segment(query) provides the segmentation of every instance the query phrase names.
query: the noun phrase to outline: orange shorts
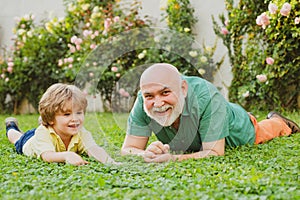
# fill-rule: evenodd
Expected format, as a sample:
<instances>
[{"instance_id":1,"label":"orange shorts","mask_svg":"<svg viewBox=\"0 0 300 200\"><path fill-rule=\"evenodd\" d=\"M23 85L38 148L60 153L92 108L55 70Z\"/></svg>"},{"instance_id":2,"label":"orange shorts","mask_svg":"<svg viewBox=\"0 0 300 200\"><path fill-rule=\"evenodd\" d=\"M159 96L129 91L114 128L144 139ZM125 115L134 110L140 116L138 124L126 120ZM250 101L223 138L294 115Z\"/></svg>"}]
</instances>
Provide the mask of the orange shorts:
<instances>
[{"instance_id":1,"label":"orange shorts","mask_svg":"<svg viewBox=\"0 0 300 200\"><path fill-rule=\"evenodd\" d=\"M277 137L282 136L289 136L292 132L292 131L282 119L278 118L274 118L262 120L262 121L259 122L258 123L256 118L250 114L249 115L251 120L254 126L256 135L255 144L260 144L270 140Z\"/></svg>"}]
</instances>

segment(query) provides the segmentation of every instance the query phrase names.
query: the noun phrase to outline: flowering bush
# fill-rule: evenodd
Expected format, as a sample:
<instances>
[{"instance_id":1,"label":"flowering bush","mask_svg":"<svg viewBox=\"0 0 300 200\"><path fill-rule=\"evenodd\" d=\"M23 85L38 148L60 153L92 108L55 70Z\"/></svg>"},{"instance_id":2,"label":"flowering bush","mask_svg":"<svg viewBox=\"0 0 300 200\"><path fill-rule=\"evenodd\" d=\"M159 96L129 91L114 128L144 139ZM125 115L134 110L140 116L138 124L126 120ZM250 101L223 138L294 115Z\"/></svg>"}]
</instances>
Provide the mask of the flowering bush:
<instances>
[{"instance_id":1,"label":"flowering bush","mask_svg":"<svg viewBox=\"0 0 300 200\"><path fill-rule=\"evenodd\" d=\"M44 20L41 26L35 25L33 15L26 16L17 21L13 49L0 65L2 72L0 82L4 89L0 91L3 97L7 94L11 97L15 113L21 101L25 98L29 100L31 104L37 107L40 95L52 84L56 82L75 82L79 87L86 88L86 84L96 80L87 92L94 94L100 92L103 102L108 104L107 109L111 109L114 95L124 98L134 96L135 88L131 88L131 92L126 88L118 88L115 84L129 71L133 71L137 66L159 62L167 62L173 64L184 74L201 76L213 81L213 75L218 66L212 59L216 46L210 47L203 45L203 49L193 47L195 43L192 29L197 20L193 16L194 11L188 0L168 0L165 17L171 30L162 30L154 34L151 29L146 29L153 23L149 20L140 18L138 14L140 3L134 1L131 5L121 3L117 0L113 1L109 0L100 1L96 0L64 0L66 7L66 14L64 18L55 18L48 20ZM117 95L113 93L116 89L120 89ZM0 101L5 105L5 98ZM134 87L129 83L129 87Z\"/></svg>"},{"instance_id":2,"label":"flowering bush","mask_svg":"<svg viewBox=\"0 0 300 200\"><path fill-rule=\"evenodd\" d=\"M299 50L300 46L299 40L300 32L299 15L300 17L300 1L292 0L288 2L282 0L264 1L240 1L237 7L234 7L233 1L227 0L225 5L229 16L220 15L220 19L222 23L221 28L214 19L214 29L216 34L223 39L223 43L227 47L234 77L230 89L229 98L233 101L243 104L246 108L271 109L297 109L297 97L299 96L300 80L300 54Z\"/></svg>"},{"instance_id":3,"label":"flowering bush","mask_svg":"<svg viewBox=\"0 0 300 200\"><path fill-rule=\"evenodd\" d=\"M74 81L84 59L97 45L114 34L136 27L144 26L145 22L137 18L137 7L132 7L130 14L124 14L114 1L103 1L89 0L67 1L64 2L67 6L66 17L60 19L54 18L49 21L44 20L42 26L36 26L34 23L34 15L29 15L18 19L16 24L15 31L14 46L5 55L4 62L0 63L1 75L0 83L3 89L0 91L2 96L1 103L7 111L12 109L11 104L4 101L7 94L10 96L15 114L21 101L25 98L33 105L37 108L38 100L43 92L52 84L56 82L72 82ZM97 63L92 64L97 65Z\"/></svg>"},{"instance_id":4,"label":"flowering bush","mask_svg":"<svg viewBox=\"0 0 300 200\"><path fill-rule=\"evenodd\" d=\"M16 19L17 23L14 32L15 34L13 47L11 47L11 51L7 51L4 60L6 61L0 64L1 72L1 85L6 89L2 91L1 96L6 97L7 93L12 100L7 104L3 101L0 103L7 109L17 111L19 105L24 98L28 99L31 103L37 107L39 98L42 92L51 84L58 81L64 82L69 80L63 76L62 71L57 66L57 57L61 56L65 53L67 49L65 45L66 39L68 35L68 30L58 30L56 35L49 32L43 27L36 27L34 23L34 15L30 14Z\"/></svg>"}]
</instances>

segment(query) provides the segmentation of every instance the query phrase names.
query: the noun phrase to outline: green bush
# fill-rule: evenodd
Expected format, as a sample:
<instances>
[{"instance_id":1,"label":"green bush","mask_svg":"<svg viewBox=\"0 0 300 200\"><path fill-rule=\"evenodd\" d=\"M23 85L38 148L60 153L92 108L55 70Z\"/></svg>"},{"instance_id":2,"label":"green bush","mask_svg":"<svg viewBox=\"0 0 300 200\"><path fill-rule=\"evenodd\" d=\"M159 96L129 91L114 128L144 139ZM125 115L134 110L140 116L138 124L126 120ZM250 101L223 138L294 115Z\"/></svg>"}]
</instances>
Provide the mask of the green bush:
<instances>
[{"instance_id":1,"label":"green bush","mask_svg":"<svg viewBox=\"0 0 300 200\"><path fill-rule=\"evenodd\" d=\"M253 108L264 109L297 109L297 98L300 94L299 92L300 84L300 54L299 50L300 46L299 40L300 32L299 15L300 17L300 3L296 0L292 0L284 6L285 1L281 0L267 1L269 0L261 1L257 0L253 1L245 0L241 0L236 7L232 0L226 0L226 4L227 16L219 15L222 24L220 27L214 19L214 30L217 35L222 38L224 45L227 47L233 74L233 78L232 83L229 89L229 97L231 101L237 102L249 109ZM280 11L286 7L286 11ZM274 9L276 4L277 10Z\"/></svg>"},{"instance_id":2,"label":"green bush","mask_svg":"<svg viewBox=\"0 0 300 200\"><path fill-rule=\"evenodd\" d=\"M150 28L153 24L147 17L142 19L139 17L140 3L135 1L130 5L118 1L78 0L64 0L66 17L58 19L43 20L41 25L35 25L33 15L21 18L16 25L14 49L9 52L0 66L2 73L0 81L1 88L1 111L12 110L17 114L20 103L24 99L28 99L31 104L37 108L39 98L46 88L56 82L76 83L79 87L89 89L85 92L95 94L100 92L103 102L107 103L107 110L111 110L114 97L127 98L135 95L136 90L131 83L127 83L128 88L120 88L116 86L123 76L136 70L138 66L159 62L165 62L173 64L184 74L202 76L212 82L213 74L220 64L213 61L212 57L216 47L199 46L195 41L192 29L197 20L193 15L194 11L190 4L189 0L169 0L163 20L167 20L169 29L158 29ZM7 93L12 101L6 98Z\"/></svg>"}]
</instances>

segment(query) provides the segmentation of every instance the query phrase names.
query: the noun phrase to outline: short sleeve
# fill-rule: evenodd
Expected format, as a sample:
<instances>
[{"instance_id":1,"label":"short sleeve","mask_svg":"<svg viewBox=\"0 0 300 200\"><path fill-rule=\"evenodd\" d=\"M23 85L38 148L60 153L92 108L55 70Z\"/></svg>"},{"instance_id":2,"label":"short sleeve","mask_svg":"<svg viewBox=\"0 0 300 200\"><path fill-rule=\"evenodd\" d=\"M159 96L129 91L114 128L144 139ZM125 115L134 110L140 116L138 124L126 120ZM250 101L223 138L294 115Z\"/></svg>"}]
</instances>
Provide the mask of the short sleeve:
<instances>
[{"instance_id":1,"label":"short sleeve","mask_svg":"<svg viewBox=\"0 0 300 200\"><path fill-rule=\"evenodd\" d=\"M42 153L44 152L51 151L55 152L55 146L52 140L52 138L49 131L46 127L42 126L40 126L36 129L34 139L34 154L39 158Z\"/></svg>"}]
</instances>

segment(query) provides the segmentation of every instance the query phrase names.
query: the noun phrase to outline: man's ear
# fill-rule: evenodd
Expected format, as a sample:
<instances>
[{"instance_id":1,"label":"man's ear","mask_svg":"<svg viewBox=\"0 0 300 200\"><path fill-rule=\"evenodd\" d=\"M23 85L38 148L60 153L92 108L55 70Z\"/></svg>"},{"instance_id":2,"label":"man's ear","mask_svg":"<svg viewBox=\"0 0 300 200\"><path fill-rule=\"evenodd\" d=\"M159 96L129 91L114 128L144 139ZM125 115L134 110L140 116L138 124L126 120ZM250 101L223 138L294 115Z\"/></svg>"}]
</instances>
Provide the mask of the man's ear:
<instances>
[{"instance_id":1,"label":"man's ear","mask_svg":"<svg viewBox=\"0 0 300 200\"><path fill-rule=\"evenodd\" d=\"M186 80L182 80L182 84L181 88L184 95L185 98L187 96L188 88L188 82L187 84Z\"/></svg>"}]
</instances>

